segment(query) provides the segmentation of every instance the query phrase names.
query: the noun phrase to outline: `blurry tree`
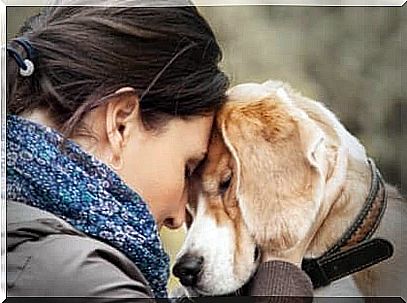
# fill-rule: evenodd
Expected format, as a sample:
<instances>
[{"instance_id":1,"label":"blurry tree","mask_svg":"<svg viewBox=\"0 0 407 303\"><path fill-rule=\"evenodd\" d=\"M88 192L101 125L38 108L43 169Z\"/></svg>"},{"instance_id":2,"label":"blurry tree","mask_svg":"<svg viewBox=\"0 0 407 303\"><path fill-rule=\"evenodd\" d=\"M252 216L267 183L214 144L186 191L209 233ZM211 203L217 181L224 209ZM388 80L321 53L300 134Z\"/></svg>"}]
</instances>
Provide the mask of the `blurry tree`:
<instances>
[{"instance_id":1,"label":"blurry tree","mask_svg":"<svg viewBox=\"0 0 407 303\"><path fill-rule=\"evenodd\" d=\"M365 145L370 156L376 159L387 181L396 185L407 194L407 171L405 167L407 160L407 89L406 82L407 63L406 59L407 49L407 7L327 7L234 6L230 7L201 7L200 10L214 29L224 49L224 69L230 74L233 84L253 81L262 82L268 79L279 79L290 83L303 94L325 103L341 120L346 127Z\"/></svg>"},{"instance_id":2,"label":"blurry tree","mask_svg":"<svg viewBox=\"0 0 407 303\"><path fill-rule=\"evenodd\" d=\"M36 14L40 11L41 7L31 7L27 6L23 7L19 6L10 6L6 7L6 19L7 25L6 23L7 40L9 40L15 36L19 31L24 22L28 17Z\"/></svg>"}]
</instances>

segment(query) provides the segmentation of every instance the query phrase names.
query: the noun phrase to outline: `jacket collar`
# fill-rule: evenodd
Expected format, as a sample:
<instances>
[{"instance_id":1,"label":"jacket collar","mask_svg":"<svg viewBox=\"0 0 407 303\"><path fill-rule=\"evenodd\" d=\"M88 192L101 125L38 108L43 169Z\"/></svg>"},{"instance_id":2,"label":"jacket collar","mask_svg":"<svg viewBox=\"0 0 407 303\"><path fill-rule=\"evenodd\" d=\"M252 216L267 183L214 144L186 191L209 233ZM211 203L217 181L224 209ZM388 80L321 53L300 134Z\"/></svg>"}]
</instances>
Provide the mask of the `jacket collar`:
<instances>
[{"instance_id":1,"label":"jacket collar","mask_svg":"<svg viewBox=\"0 0 407 303\"><path fill-rule=\"evenodd\" d=\"M391 257L393 253L393 247L391 243L385 239L376 238L371 239L378 227L385 211L387 203L387 193L385 183L373 160L369 158L368 161L371 172L371 185L369 193L361 210L352 224L336 243L321 256L317 258L308 259L304 259L302 263L302 269L308 274L312 281L314 288L325 286L336 280L369 267Z\"/></svg>"}]
</instances>

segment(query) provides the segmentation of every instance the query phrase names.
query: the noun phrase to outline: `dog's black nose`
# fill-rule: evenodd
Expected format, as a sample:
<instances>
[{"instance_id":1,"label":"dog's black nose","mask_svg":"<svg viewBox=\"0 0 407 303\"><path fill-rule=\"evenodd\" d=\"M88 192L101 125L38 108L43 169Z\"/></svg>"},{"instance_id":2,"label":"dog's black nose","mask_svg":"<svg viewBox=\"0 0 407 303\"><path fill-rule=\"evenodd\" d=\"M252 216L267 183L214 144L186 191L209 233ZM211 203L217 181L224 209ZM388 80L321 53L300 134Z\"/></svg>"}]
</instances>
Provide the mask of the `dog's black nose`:
<instances>
[{"instance_id":1,"label":"dog's black nose","mask_svg":"<svg viewBox=\"0 0 407 303\"><path fill-rule=\"evenodd\" d=\"M180 279L181 284L185 286L193 286L197 284L199 274L201 271L203 263L203 257L199 257L194 255L189 254L185 254L177 261L173 268L173 275Z\"/></svg>"}]
</instances>

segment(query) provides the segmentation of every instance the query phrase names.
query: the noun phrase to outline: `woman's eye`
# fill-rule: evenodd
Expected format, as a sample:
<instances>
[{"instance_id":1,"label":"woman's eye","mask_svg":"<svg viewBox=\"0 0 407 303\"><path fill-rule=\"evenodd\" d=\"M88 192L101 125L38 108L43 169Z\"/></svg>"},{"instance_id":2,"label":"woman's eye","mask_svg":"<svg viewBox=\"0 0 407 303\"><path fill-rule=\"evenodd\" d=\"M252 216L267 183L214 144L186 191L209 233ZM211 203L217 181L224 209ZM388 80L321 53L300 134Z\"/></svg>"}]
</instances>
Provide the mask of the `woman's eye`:
<instances>
[{"instance_id":1,"label":"woman's eye","mask_svg":"<svg viewBox=\"0 0 407 303\"><path fill-rule=\"evenodd\" d=\"M222 194L223 195L228 189L231 183L232 176L230 175L229 177L221 182L220 182L219 186L219 190L220 194Z\"/></svg>"}]
</instances>

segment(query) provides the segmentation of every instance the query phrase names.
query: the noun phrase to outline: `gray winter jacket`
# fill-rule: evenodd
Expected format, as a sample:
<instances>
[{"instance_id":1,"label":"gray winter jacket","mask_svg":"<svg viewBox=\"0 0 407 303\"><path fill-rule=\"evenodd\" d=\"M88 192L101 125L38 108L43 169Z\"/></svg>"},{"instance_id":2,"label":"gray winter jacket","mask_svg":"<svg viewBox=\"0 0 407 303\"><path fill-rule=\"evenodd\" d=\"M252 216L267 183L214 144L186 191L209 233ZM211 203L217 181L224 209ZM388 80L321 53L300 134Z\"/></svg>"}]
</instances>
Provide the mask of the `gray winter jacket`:
<instances>
[{"instance_id":1,"label":"gray winter jacket","mask_svg":"<svg viewBox=\"0 0 407 303\"><path fill-rule=\"evenodd\" d=\"M66 222L52 214L20 203L7 201L7 297L16 296L56 296L63 297L72 296L109 298L106 302L129 302L122 298L142 298L149 302L153 294L146 280L136 266L122 253L109 245L85 235ZM296 266L283 262L269 262L261 265L248 290L247 295L288 295L312 297L312 287L309 278Z\"/></svg>"}]
</instances>

